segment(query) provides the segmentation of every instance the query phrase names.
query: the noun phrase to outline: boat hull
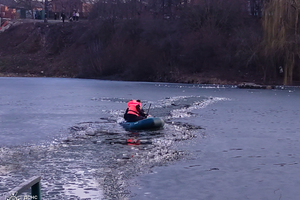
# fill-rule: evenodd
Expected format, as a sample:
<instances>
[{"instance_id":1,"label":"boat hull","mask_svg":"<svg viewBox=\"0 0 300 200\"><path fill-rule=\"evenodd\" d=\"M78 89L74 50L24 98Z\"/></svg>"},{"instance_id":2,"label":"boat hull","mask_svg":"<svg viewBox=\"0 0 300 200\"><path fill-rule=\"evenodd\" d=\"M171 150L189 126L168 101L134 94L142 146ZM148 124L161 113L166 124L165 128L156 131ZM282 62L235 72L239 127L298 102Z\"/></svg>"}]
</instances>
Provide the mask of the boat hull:
<instances>
[{"instance_id":1,"label":"boat hull","mask_svg":"<svg viewBox=\"0 0 300 200\"><path fill-rule=\"evenodd\" d=\"M146 118L146 119L135 122L125 122L119 123L127 130L141 130L154 129L158 129L163 127L164 125L164 121L160 118L156 117L152 117L150 118Z\"/></svg>"}]
</instances>

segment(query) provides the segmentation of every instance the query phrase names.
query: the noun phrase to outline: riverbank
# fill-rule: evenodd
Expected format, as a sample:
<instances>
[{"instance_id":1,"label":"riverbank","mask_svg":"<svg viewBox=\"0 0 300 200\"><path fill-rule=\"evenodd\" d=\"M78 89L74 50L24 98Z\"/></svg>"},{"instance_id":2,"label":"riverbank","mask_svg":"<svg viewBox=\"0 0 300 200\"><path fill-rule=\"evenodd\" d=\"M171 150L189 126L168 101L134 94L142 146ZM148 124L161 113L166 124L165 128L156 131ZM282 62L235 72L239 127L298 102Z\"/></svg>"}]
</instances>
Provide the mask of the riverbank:
<instances>
[{"instance_id":1,"label":"riverbank","mask_svg":"<svg viewBox=\"0 0 300 200\"><path fill-rule=\"evenodd\" d=\"M173 79L168 81L154 80L149 82L164 82L175 83L196 84L205 84L226 85L237 85L235 86L241 85L247 83L254 84L252 79L243 79L235 80L231 78L225 79L227 78L218 78L220 77L213 75L215 74L205 74L207 75L199 74L185 74L178 76L171 78ZM47 77L42 74L42 73L38 74L22 73L0 73L0 77ZM115 76L108 76L110 77L96 78L93 79L105 80L120 81L125 81L121 78L123 77ZM70 77L63 75L61 75L56 76L52 76L50 77L61 78L79 78L77 77ZM262 85L265 86L270 86L268 85ZM256 84L254 85L258 85L260 84ZM281 84L276 84L279 85ZM262 88L265 89L267 88Z\"/></svg>"},{"instance_id":2,"label":"riverbank","mask_svg":"<svg viewBox=\"0 0 300 200\"><path fill-rule=\"evenodd\" d=\"M174 83L178 83L197 84L207 84L226 85L237 85L243 82L244 81L229 80L221 79L213 76L209 77L203 77L203 75L199 74L186 74L179 77L175 78L171 81L167 82ZM39 74L21 73L0 73L0 77L46 77L48 76L43 76L43 74ZM93 79L108 80L123 81L121 77L113 77L109 76L111 77L95 78ZM59 76L52 76L50 77L61 78L78 78L76 77L70 77L62 75L57 75ZM150 82L162 82L159 80L154 80ZM167 81L162 81L165 82Z\"/></svg>"},{"instance_id":3,"label":"riverbank","mask_svg":"<svg viewBox=\"0 0 300 200\"><path fill-rule=\"evenodd\" d=\"M188 54L179 56L187 58L180 58L173 54L171 60L160 56L169 54L173 47L166 46L162 47L166 52L159 53L162 49L155 50L157 41L153 41L152 47L144 46L135 42L127 47L126 37L121 39L126 41L118 41L120 44L114 44L112 38L119 36L115 33L109 36L105 30L111 28L109 24L100 24L98 28L91 28L92 24L87 21L81 21L77 23L63 23L59 20L49 23L44 23L40 20L27 20L25 21L19 21L13 25L7 30L1 34L0 41L0 76L5 77L57 77L80 78L89 78L106 80L129 81L164 82L179 83L204 84L238 85L243 82L249 82L258 84L281 85L283 81L281 76L277 80L263 81L261 74L255 71L236 70L240 67L230 67L225 70L226 66L219 67L220 63L209 63L210 67L192 62L191 65L185 66L186 62L190 62L192 58L188 58ZM126 25L121 23L116 25L114 32L124 29ZM89 38L99 37L103 44L97 43ZM131 29L140 28L144 28L145 24L139 25L126 24L129 25L136 26ZM130 50L131 51L135 52L133 56L129 54ZM164 38L160 38L161 42L166 42ZM105 51L98 50L105 47ZM208 60L214 61L213 57ZM145 28L144 32L149 31ZM121 48L121 44L125 46Z\"/></svg>"}]
</instances>

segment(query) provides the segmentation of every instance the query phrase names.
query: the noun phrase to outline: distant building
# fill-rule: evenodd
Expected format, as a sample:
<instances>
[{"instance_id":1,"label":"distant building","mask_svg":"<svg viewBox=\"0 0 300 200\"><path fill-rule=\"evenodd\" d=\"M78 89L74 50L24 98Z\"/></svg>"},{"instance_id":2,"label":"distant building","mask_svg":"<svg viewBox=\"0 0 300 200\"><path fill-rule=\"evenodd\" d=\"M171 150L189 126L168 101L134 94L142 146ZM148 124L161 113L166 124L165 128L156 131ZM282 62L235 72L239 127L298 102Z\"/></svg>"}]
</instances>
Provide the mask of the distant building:
<instances>
[{"instance_id":1,"label":"distant building","mask_svg":"<svg viewBox=\"0 0 300 200\"><path fill-rule=\"evenodd\" d=\"M16 9L10 8L8 6L1 4L0 5L0 17L2 18L6 18L13 19L17 18L17 16Z\"/></svg>"},{"instance_id":2,"label":"distant building","mask_svg":"<svg viewBox=\"0 0 300 200\"><path fill-rule=\"evenodd\" d=\"M36 18L36 14L41 12L44 8L44 4L41 2L34 1L30 2L31 1L23 1L19 3L18 2L15 7L19 15L19 18Z\"/></svg>"},{"instance_id":3,"label":"distant building","mask_svg":"<svg viewBox=\"0 0 300 200\"><path fill-rule=\"evenodd\" d=\"M35 14L41 12L44 8L44 6L42 2L34 1L22 1L19 3L17 3L13 0L0 0L0 17L3 18L11 19L22 18L34 18Z\"/></svg>"}]
</instances>

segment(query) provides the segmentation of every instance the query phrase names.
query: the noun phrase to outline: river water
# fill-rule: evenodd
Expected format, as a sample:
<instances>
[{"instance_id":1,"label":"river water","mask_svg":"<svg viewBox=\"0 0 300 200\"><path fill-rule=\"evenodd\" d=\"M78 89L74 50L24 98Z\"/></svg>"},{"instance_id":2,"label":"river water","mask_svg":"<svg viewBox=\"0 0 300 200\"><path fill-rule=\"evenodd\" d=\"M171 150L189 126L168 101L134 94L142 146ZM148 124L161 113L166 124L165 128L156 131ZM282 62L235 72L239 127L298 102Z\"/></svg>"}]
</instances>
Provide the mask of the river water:
<instances>
[{"instance_id":1,"label":"river water","mask_svg":"<svg viewBox=\"0 0 300 200\"><path fill-rule=\"evenodd\" d=\"M49 199L213 199L265 199L296 199L300 196L299 183L299 154L300 150L299 137L300 128L299 119L299 111L300 89L295 87L283 88L279 87L272 90L251 90L239 89L234 86L202 85L110 81L54 78L0 78L0 195L5 196L7 192L32 176L38 175L42 176L42 199ZM131 99L141 99L146 109L151 103L150 114L164 119L166 123L163 129L153 131L127 132L120 125L127 102Z\"/></svg>"}]
</instances>

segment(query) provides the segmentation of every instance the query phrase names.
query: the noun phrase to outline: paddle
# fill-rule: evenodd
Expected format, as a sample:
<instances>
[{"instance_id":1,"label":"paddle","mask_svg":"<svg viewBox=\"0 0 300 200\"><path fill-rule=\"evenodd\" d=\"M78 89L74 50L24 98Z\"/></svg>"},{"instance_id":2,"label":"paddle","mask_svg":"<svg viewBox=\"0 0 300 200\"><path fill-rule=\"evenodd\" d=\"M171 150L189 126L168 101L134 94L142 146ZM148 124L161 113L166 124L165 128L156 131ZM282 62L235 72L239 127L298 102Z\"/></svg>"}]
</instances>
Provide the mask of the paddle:
<instances>
[{"instance_id":1,"label":"paddle","mask_svg":"<svg viewBox=\"0 0 300 200\"><path fill-rule=\"evenodd\" d=\"M148 116L151 105L151 102L150 104L146 115Z\"/></svg>"}]
</instances>

